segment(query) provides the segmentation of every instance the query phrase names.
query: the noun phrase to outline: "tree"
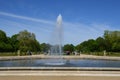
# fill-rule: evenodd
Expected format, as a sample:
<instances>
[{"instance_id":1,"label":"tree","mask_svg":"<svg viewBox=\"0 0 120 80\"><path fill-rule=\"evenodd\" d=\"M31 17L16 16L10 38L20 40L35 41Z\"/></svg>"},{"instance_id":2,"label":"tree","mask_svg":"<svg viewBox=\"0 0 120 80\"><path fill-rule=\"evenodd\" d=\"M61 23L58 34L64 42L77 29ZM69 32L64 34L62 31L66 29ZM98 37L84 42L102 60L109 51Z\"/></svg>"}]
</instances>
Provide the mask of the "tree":
<instances>
[{"instance_id":1,"label":"tree","mask_svg":"<svg viewBox=\"0 0 120 80\"><path fill-rule=\"evenodd\" d=\"M120 31L108 31L107 29L104 33L104 39L105 37L107 51L115 51L115 47L117 43L118 45L120 42Z\"/></svg>"},{"instance_id":2,"label":"tree","mask_svg":"<svg viewBox=\"0 0 120 80\"><path fill-rule=\"evenodd\" d=\"M1 30L0 31L0 42L6 42L7 41L7 37L5 32Z\"/></svg>"},{"instance_id":3,"label":"tree","mask_svg":"<svg viewBox=\"0 0 120 80\"><path fill-rule=\"evenodd\" d=\"M31 33L26 30L19 32L17 39L19 40L19 48L21 51L25 51L25 52L29 50L32 51L40 51L40 45L38 41L36 40L35 35L34 33Z\"/></svg>"},{"instance_id":4,"label":"tree","mask_svg":"<svg viewBox=\"0 0 120 80\"><path fill-rule=\"evenodd\" d=\"M48 52L50 49L50 44L43 43L39 46L41 47L41 51L44 52Z\"/></svg>"},{"instance_id":5,"label":"tree","mask_svg":"<svg viewBox=\"0 0 120 80\"><path fill-rule=\"evenodd\" d=\"M94 39L90 39L87 41L87 45L90 52L93 52L97 50L96 47L97 49L97 44L95 40Z\"/></svg>"},{"instance_id":6,"label":"tree","mask_svg":"<svg viewBox=\"0 0 120 80\"><path fill-rule=\"evenodd\" d=\"M75 49L73 44L67 44L65 45L64 45L63 49L64 51L68 51L73 52L74 50Z\"/></svg>"},{"instance_id":7,"label":"tree","mask_svg":"<svg viewBox=\"0 0 120 80\"><path fill-rule=\"evenodd\" d=\"M115 42L112 47L112 51L116 52L120 52L120 42Z\"/></svg>"},{"instance_id":8,"label":"tree","mask_svg":"<svg viewBox=\"0 0 120 80\"><path fill-rule=\"evenodd\" d=\"M12 51L13 48L10 42L11 42L9 37L7 37L5 32L1 30L0 31L0 52L5 52Z\"/></svg>"},{"instance_id":9,"label":"tree","mask_svg":"<svg viewBox=\"0 0 120 80\"><path fill-rule=\"evenodd\" d=\"M14 36L13 34L11 38L11 42L13 49L13 51L16 52L18 50L19 46L19 40L17 38L19 34L14 34Z\"/></svg>"},{"instance_id":10,"label":"tree","mask_svg":"<svg viewBox=\"0 0 120 80\"><path fill-rule=\"evenodd\" d=\"M91 39L87 40L89 41L85 41L83 42L79 45L81 49L81 51L86 52L92 52L96 51L97 44L95 40Z\"/></svg>"},{"instance_id":11,"label":"tree","mask_svg":"<svg viewBox=\"0 0 120 80\"><path fill-rule=\"evenodd\" d=\"M96 51L101 51L106 50L106 43L104 39L105 38L99 37L96 39L97 46Z\"/></svg>"},{"instance_id":12,"label":"tree","mask_svg":"<svg viewBox=\"0 0 120 80\"><path fill-rule=\"evenodd\" d=\"M0 52L4 52L5 50L5 43L4 42L0 42Z\"/></svg>"},{"instance_id":13,"label":"tree","mask_svg":"<svg viewBox=\"0 0 120 80\"><path fill-rule=\"evenodd\" d=\"M76 47L75 45L75 50L79 52L83 51L82 50L82 47L79 43Z\"/></svg>"}]
</instances>

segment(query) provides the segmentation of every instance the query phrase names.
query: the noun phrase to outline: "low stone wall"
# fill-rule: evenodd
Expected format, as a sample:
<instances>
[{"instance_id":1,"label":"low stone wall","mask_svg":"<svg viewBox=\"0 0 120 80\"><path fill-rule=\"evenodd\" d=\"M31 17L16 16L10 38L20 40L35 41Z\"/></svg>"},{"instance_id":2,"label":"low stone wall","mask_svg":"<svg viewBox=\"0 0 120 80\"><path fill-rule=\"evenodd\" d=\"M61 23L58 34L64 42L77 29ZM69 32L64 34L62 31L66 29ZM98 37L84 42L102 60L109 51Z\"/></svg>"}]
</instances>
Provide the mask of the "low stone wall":
<instances>
[{"instance_id":1,"label":"low stone wall","mask_svg":"<svg viewBox=\"0 0 120 80\"><path fill-rule=\"evenodd\" d=\"M0 67L0 71L115 71L120 72L120 68L106 68L102 67L96 68L98 67Z\"/></svg>"},{"instance_id":2,"label":"low stone wall","mask_svg":"<svg viewBox=\"0 0 120 80\"><path fill-rule=\"evenodd\" d=\"M14 60L27 59L44 59L53 58L57 58L70 59L96 59L109 60L120 60L120 57L115 57L101 56L96 56L88 55L74 56L55 56L41 55L33 55L31 56L12 56L0 57L0 60Z\"/></svg>"}]
</instances>

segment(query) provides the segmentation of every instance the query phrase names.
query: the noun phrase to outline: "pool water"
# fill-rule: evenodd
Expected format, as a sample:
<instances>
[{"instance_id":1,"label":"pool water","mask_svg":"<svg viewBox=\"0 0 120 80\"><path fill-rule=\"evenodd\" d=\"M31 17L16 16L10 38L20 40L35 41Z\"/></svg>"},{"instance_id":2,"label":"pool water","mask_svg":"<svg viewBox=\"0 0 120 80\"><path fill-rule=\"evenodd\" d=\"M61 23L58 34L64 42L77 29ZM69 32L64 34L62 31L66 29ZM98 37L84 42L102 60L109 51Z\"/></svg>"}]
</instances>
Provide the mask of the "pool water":
<instances>
[{"instance_id":1,"label":"pool water","mask_svg":"<svg viewBox=\"0 0 120 80\"><path fill-rule=\"evenodd\" d=\"M26 59L28 60L14 60L4 61L0 61L0 67L109 67L120 68L120 61L106 60L101 60L87 59L68 59L70 60L62 59L32 59L34 60L30 59Z\"/></svg>"}]
</instances>

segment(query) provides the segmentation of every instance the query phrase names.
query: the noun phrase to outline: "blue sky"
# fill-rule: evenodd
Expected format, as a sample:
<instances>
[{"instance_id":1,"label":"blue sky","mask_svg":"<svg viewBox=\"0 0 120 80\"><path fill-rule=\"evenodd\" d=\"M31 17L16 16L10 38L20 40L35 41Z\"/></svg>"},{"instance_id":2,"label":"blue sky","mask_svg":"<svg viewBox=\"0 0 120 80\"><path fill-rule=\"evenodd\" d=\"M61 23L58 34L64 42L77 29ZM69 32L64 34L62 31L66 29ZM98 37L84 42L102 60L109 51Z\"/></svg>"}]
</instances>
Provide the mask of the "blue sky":
<instances>
[{"instance_id":1,"label":"blue sky","mask_svg":"<svg viewBox=\"0 0 120 80\"><path fill-rule=\"evenodd\" d=\"M120 30L120 0L0 0L0 29L5 31L6 32L8 36L13 36L11 35L16 34L19 32L26 29L27 30L31 32L35 33L37 40L41 43L45 42L48 43L50 42L51 36L51 35L56 24L56 19L59 14L61 14L63 19L64 39L64 44L70 43L76 45L84 41L85 40L91 39L95 39L100 36L103 36L104 30Z\"/></svg>"}]
</instances>

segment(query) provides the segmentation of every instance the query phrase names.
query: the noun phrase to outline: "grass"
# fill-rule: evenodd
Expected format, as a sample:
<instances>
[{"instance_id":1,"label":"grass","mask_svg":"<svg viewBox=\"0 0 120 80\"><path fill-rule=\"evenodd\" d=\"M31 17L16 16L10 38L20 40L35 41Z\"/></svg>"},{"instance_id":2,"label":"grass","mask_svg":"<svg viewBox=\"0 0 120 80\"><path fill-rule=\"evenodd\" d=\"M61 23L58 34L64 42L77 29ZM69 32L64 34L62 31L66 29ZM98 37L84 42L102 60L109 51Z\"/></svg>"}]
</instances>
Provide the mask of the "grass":
<instances>
[{"instance_id":1,"label":"grass","mask_svg":"<svg viewBox=\"0 0 120 80\"><path fill-rule=\"evenodd\" d=\"M111 56L120 57L120 52L106 52L106 56ZM104 56L104 53L102 52L88 52L90 53L86 53L84 54L90 55L103 56Z\"/></svg>"},{"instance_id":2,"label":"grass","mask_svg":"<svg viewBox=\"0 0 120 80\"><path fill-rule=\"evenodd\" d=\"M0 52L0 56L17 56L17 53L13 52Z\"/></svg>"},{"instance_id":3,"label":"grass","mask_svg":"<svg viewBox=\"0 0 120 80\"><path fill-rule=\"evenodd\" d=\"M120 52L108 52L107 56L113 56L120 57Z\"/></svg>"}]
</instances>

